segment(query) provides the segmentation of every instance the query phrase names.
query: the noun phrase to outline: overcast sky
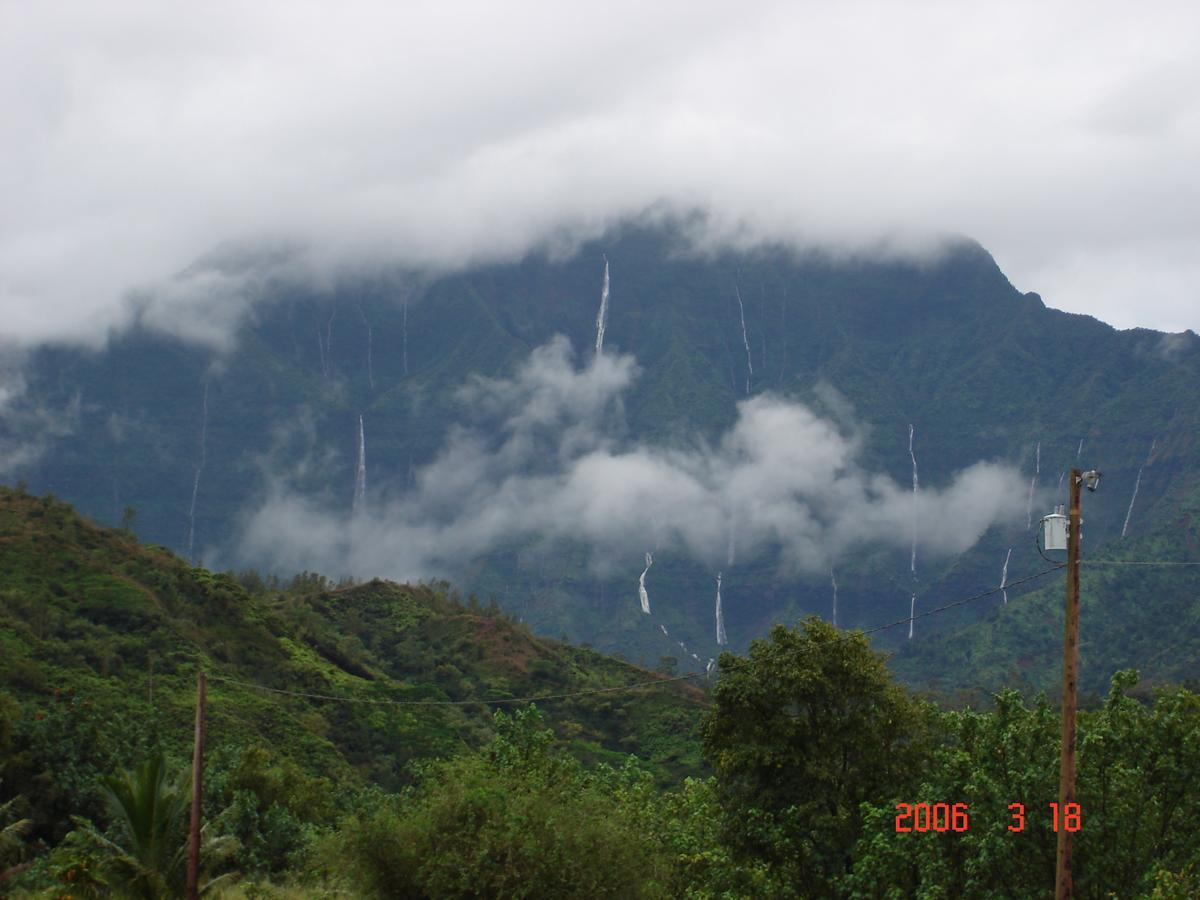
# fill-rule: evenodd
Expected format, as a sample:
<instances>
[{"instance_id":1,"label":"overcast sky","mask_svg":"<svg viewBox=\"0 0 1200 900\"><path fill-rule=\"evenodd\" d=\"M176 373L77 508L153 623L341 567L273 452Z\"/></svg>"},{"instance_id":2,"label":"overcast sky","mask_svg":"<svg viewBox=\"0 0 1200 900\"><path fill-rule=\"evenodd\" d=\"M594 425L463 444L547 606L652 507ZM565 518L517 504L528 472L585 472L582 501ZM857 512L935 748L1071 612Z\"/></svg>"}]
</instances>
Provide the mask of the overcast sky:
<instances>
[{"instance_id":1,"label":"overcast sky","mask_svg":"<svg viewBox=\"0 0 1200 900\"><path fill-rule=\"evenodd\" d=\"M26 341L93 337L121 319L129 289L152 287L221 242L280 238L304 243L318 267L386 260L454 265L482 257L515 255L564 231L587 234L658 201L710 208L719 223L743 223L760 235L834 246L957 232L983 242L1019 290L1038 290L1050 306L1089 313L1121 327L1200 328L1200 8L1195 4L885 2L881 3L519 2L289 3L0 2L0 333Z\"/></svg>"}]
</instances>

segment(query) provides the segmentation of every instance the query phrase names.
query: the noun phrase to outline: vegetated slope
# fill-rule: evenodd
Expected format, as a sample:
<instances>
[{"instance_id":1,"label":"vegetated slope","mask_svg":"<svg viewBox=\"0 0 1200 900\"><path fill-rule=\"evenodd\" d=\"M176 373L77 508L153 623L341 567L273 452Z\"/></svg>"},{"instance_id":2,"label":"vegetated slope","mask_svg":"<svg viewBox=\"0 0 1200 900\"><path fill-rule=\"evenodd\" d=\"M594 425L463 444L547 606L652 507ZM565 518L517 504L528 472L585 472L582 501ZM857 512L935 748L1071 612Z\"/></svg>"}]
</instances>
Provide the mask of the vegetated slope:
<instances>
[{"instance_id":1,"label":"vegetated slope","mask_svg":"<svg viewBox=\"0 0 1200 900\"><path fill-rule=\"evenodd\" d=\"M1089 317L1058 312L1013 287L983 248L966 241L929 261L830 257L772 248L698 256L682 252L677 230L626 226L560 260L539 255L421 281L405 274L345 280L328 290L269 284L230 351L216 355L143 329L118 336L98 355L61 348L40 351L29 374L30 398L46 409L73 410L72 430L20 473L38 490L55 490L93 516L116 522L127 503L139 509L139 534L185 552L204 433L204 465L194 505L194 555L228 553L240 514L262 500L272 471L334 511L351 506L358 415L367 421L368 483L383 498L403 491L466 413L459 389L473 378L508 376L539 345L562 333L583 357L591 350L605 256L612 267L607 349L635 355L642 373L625 399L628 438L680 447L716 437L735 420L738 401L767 391L821 407L818 385L830 385L846 397L864 436L863 467L909 482L908 425L914 425L922 486L941 486L957 471L984 458L1010 461L1032 478L1039 445L1041 469L1032 517L1049 511L1061 471L1075 463L1105 470L1105 489L1089 500L1088 537L1096 549L1119 538L1135 482L1140 490L1129 528L1134 538L1173 518L1200 478L1199 340L1142 330L1119 332ZM640 552L623 571L600 576L588 568L588 548L532 541L445 574L463 588L497 600L543 634L567 635L640 660L655 661L681 638L703 659L714 655L711 572L664 547L652 574L655 617L672 632L669 642L636 609ZM1011 547L1010 581L1041 568L1024 521L986 534L977 547L955 559L936 558L919 547L917 580L909 574L908 554L870 549L838 562L841 624L868 627L906 615L915 589L920 611L999 583L1001 565ZM756 558L743 554L724 573L725 620L734 647L806 612L830 613L829 573L788 578L770 553ZM918 640L974 618L975 606L919 623ZM902 630L881 635L884 646L898 646Z\"/></svg>"},{"instance_id":2,"label":"vegetated slope","mask_svg":"<svg viewBox=\"0 0 1200 900\"><path fill-rule=\"evenodd\" d=\"M1103 694L1115 672L1125 669L1139 669L1143 691L1156 684L1181 684L1194 690L1200 682L1200 490L1183 501L1176 519L1162 523L1144 535L1098 549L1092 545L1089 527L1085 524L1081 571L1080 690L1094 698ZM1036 582L1039 589L1004 606L995 595L987 600L989 611L982 620L907 646L889 662L895 674L911 684L968 700L1007 685L1061 696L1065 569ZM1089 508L1097 495L1084 492L1083 520L1090 521ZM1064 553L1051 553L1052 559L1066 558Z\"/></svg>"},{"instance_id":3,"label":"vegetated slope","mask_svg":"<svg viewBox=\"0 0 1200 900\"><path fill-rule=\"evenodd\" d=\"M656 680L663 677L591 651L535 636L493 608L459 604L445 584L401 585L381 581L335 587L319 576L303 575L286 589L194 568L162 547L141 546L127 533L94 525L57 500L0 489L0 690L18 700L29 723L38 722L67 697L80 718L73 724L51 716L66 731L54 738L65 755L98 754L96 765L130 765L155 743L185 759L191 739L197 669L210 673L208 737L211 748L266 743L314 775L393 787L406 780L405 763L416 758L450 754L490 736L492 707L481 701L586 691ZM695 730L707 695L689 682L674 682L628 692L588 694L543 703L544 712L565 745L588 762L637 754L664 780L701 768ZM18 759L10 761L6 792L28 792L38 778L68 792L52 772L25 772ZM375 703L326 702L245 687L234 682L260 684L283 691L371 700ZM429 705L393 705L390 701L426 701Z\"/></svg>"}]
</instances>

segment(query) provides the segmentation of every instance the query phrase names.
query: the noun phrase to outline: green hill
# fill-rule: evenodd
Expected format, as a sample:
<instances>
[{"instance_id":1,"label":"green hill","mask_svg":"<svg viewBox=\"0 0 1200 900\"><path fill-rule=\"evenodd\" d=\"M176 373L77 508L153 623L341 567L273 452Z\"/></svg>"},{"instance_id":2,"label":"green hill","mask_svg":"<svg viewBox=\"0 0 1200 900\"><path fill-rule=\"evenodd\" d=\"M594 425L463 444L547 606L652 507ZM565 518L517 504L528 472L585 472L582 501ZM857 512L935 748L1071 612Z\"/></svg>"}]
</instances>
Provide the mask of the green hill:
<instances>
[{"instance_id":1,"label":"green hill","mask_svg":"<svg viewBox=\"0 0 1200 900\"><path fill-rule=\"evenodd\" d=\"M537 636L496 609L459 601L445 584L399 585L381 581L336 585L307 573L284 586L197 569L161 547L139 545L128 533L91 524L59 500L0 489L0 688L10 698L4 712L21 739L0 773L6 791L35 792L39 828L60 827L80 785L161 747L178 760L189 758L197 670L209 673L208 742L218 757L230 748L269 747L278 761L345 786L396 788L410 780L407 763L483 744L492 734L492 712L508 698L579 693L541 704L561 744L583 761L620 761L635 753L664 781L700 771L697 716L707 703L705 691L684 680L616 694L604 690L664 677L588 650ZM361 702L322 701L295 694L322 695ZM273 693L246 686L253 684L292 693Z\"/></svg>"},{"instance_id":2,"label":"green hill","mask_svg":"<svg viewBox=\"0 0 1200 900\"><path fill-rule=\"evenodd\" d=\"M745 656L723 653L712 691L535 635L497 610L457 601L446 585L340 584L306 572L285 585L195 568L163 548L139 545L127 532L95 526L56 498L0 489L0 897L172 897L180 895L195 677L201 667L209 676L202 872L226 879L211 895L225 898L517 896L726 897L941 895L988 898L1001 883L1020 896L1037 896L1053 881L1055 836L1047 805L1057 790L1058 722L1044 698L1029 705L1013 690L996 695L993 710L944 713L896 684L864 638L809 617L798 630L777 626ZM1081 896L1195 897L1200 849L1191 822L1200 806L1200 698L1188 690L1162 688L1148 705L1133 673L1121 673L1104 702L1080 713L1078 811L1076 883ZM1007 607L1008 627L1036 653L1038 599L1030 596ZM1120 573L1090 577L1084 593L1120 592ZM494 701L530 695L544 700L493 716ZM898 830L897 809L914 803L930 815ZM997 665L983 641L969 664ZM1011 835L1014 801L1021 804L1023 835ZM970 824L947 833L951 806ZM1083 615L1104 616L1093 599Z\"/></svg>"}]
</instances>

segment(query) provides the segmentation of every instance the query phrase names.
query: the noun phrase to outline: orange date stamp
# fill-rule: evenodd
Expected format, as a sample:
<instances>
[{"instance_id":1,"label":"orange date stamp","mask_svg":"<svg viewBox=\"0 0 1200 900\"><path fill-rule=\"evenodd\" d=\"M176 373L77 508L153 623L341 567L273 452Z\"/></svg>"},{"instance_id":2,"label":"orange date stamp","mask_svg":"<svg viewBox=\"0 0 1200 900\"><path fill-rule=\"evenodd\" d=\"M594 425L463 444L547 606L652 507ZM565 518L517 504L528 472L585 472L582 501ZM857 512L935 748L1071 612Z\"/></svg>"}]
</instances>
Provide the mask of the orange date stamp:
<instances>
[{"instance_id":1,"label":"orange date stamp","mask_svg":"<svg viewBox=\"0 0 1200 900\"><path fill-rule=\"evenodd\" d=\"M895 831L899 833L920 832L967 832L970 828L970 809L966 803L939 803L896 803ZM1053 831L1078 832L1082 826L1082 809L1078 803L1068 803L1061 805L1054 801L1048 804ZM1023 803L1015 802L1007 806L1011 818L1006 830L1015 833L1023 832L1026 827L1026 809Z\"/></svg>"}]
</instances>

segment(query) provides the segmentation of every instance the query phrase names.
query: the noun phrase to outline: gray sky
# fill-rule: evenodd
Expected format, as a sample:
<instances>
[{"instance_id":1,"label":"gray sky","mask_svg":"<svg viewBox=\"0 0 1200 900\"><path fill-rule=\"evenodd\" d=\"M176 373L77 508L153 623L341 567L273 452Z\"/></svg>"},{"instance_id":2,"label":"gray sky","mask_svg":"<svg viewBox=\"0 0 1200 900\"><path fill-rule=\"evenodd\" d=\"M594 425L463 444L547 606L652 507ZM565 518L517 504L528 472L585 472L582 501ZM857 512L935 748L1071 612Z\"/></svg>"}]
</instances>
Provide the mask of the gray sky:
<instances>
[{"instance_id":1,"label":"gray sky","mask_svg":"<svg viewBox=\"0 0 1200 900\"><path fill-rule=\"evenodd\" d=\"M1039 291L1050 306L1093 314L1116 325L1200 330L1200 8L1193 4L884 2L744 4L695 2L315 3L0 2L0 334L26 342L55 338L91 339L123 321L123 299L131 288L153 288L222 241L287 239L310 247L311 272L380 260L445 264L515 255L564 231L585 236L656 201L710 208L721 225L802 243L859 246L887 239L921 246L934 234L961 233L983 242L1019 289ZM236 302L214 290L211 330L236 319ZM206 319L205 292L182 299L191 319Z\"/></svg>"}]
</instances>

